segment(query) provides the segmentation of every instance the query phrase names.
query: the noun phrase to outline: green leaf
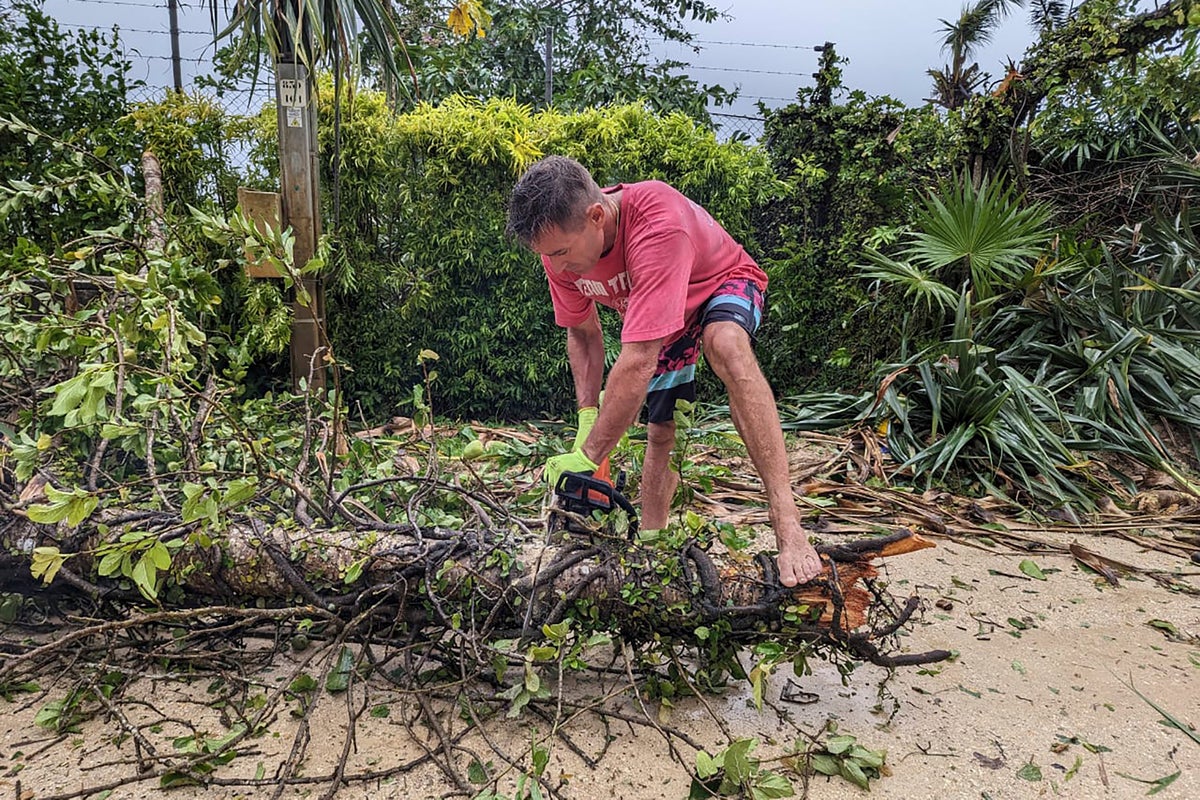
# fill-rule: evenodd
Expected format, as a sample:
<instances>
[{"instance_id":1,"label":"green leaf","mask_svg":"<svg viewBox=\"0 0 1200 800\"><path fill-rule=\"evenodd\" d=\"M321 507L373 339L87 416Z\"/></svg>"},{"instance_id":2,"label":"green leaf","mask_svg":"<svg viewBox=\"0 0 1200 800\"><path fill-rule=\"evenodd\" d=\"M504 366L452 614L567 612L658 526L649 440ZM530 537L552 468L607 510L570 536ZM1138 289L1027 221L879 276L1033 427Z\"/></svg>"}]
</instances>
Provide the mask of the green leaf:
<instances>
[{"instance_id":1,"label":"green leaf","mask_svg":"<svg viewBox=\"0 0 1200 800\"><path fill-rule=\"evenodd\" d=\"M549 761L549 752L546 748L536 746L532 748L531 756L533 765L533 775L542 776Z\"/></svg>"},{"instance_id":2,"label":"green leaf","mask_svg":"<svg viewBox=\"0 0 1200 800\"><path fill-rule=\"evenodd\" d=\"M147 553L147 556L158 570L166 570L170 569L172 561L170 552L162 542L156 540Z\"/></svg>"},{"instance_id":3,"label":"green leaf","mask_svg":"<svg viewBox=\"0 0 1200 800\"><path fill-rule=\"evenodd\" d=\"M528 655L531 660L535 662L540 662L553 660L558 656L559 650L557 647L543 646L531 646L528 651Z\"/></svg>"},{"instance_id":4,"label":"green leaf","mask_svg":"<svg viewBox=\"0 0 1200 800\"><path fill-rule=\"evenodd\" d=\"M243 723L237 723L226 734L218 738L205 740L205 751L212 753L219 752L244 734L248 727Z\"/></svg>"},{"instance_id":5,"label":"green leaf","mask_svg":"<svg viewBox=\"0 0 1200 800\"><path fill-rule=\"evenodd\" d=\"M824 753L816 753L811 756L810 763L813 769L817 772L824 775L831 776L839 775L841 771L840 764L840 759Z\"/></svg>"},{"instance_id":6,"label":"green leaf","mask_svg":"<svg viewBox=\"0 0 1200 800\"><path fill-rule=\"evenodd\" d=\"M1019 566L1019 570L1026 575L1037 580L1046 581L1046 577L1038 565L1031 560L1027 559L1021 562Z\"/></svg>"},{"instance_id":7,"label":"green leaf","mask_svg":"<svg viewBox=\"0 0 1200 800\"><path fill-rule=\"evenodd\" d=\"M704 751L698 751L696 755L696 760L697 776L703 780L714 776L723 768L723 755L721 760L717 760Z\"/></svg>"},{"instance_id":8,"label":"green leaf","mask_svg":"<svg viewBox=\"0 0 1200 800\"><path fill-rule=\"evenodd\" d=\"M881 768L885 762L886 754L886 750L872 750L856 745L848 752L848 757L854 759L862 766L877 769Z\"/></svg>"},{"instance_id":9,"label":"green leaf","mask_svg":"<svg viewBox=\"0 0 1200 800\"><path fill-rule=\"evenodd\" d=\"M751 683L753 700L756 710L761 711L763 706L764 680L764 670L760 667L756 667L751 670L749 677Z\"/></svg>"},{"instance_id":10,"label":"green leaf","mask_svg":"<svg viewBox=\"0 0 1200 800\"><path fill-rule=\"evenodd\" d=\"M257 490L257 480L253 478L240 478L230 482L226 489L222 503L225 508L230 509L238 507L254 496Z\"/></svg>"},{"instance_id":11,"label":"green leaf","mask_svg":"<svg viewBox=\"0 0 1200 800\"><path fill-rule=\"evenodd\" d=\"M197 786L202 784L200 780L185 773L173 771L170 771L163 774L160 778L160 787L165 789L186 786Z\"/></svg>"},{"instance_id":12,"label":"green leaf","mask_svg":"<svg viewBox=\"0 0 1200 800\"><path fill-rule=\"evenodd\" d=\"M369 559L369 556L358 559L351 563L347 569L343 580L345 585L351 585L357 582L361 577L364 568Z\"/></svg>"},{"instance_id":13,"label":"green leaf","mask_svg":"<svg viewBox=\"0 0 1200 800\"><path fill-rule=\"evenodd\" d=\"M56 729L59 725L62 714L66 704L65 700L60 699L47 702L36 712L34 720L35 724L39 727L50 729Z\"/></svg>"},{"instance_id":14,"label":"green leaf","mask_svg":"<svg viewBox=\"0 0 1200 800\"><path fill-rule=\"evenodd\" d=\"M301 673L289 684L288 691L297 694L304 694L314 691L317 687L317 682L312 676L306 673Z\"/></svg>"},{"instance_id":15,"label":"green leaf","mask_svg":"<svg viewBox=\"0 0 1200 800\"><path fill-rule=\"evenodd\" d=\"M541 688L541 680L537 670L533 668L530 664L526 664L525 670L524 689L535 696Z\"/></svg>"},{"instance_id":16,"label":"green leaf","mask_svg":"<svg viewBox=\"0 0 1200 800\"><path fill-rule=\"evenodd\" d=\"M121 570L122 563L125 553L120 550L113 549L106 551L99 561L97 568L98 574L103 577L110 577L119 573Z\"/></svg>"},{"instance_id":17,"label":"green leaf","mask_svg":"<svg viewBox=\"0 0 1200 800\"><path fill-rule=\"evenodd\" d=\"M11 594L0 594L0 623L13 623L19 618L20 612L24 603L22 595L13 593ZM0 684L1 688L5 684Z\"/></svg>"},{"instance_id":18,"label":"green leaf","mask_svg":"<svg viewBox=\"0 0 1200 800\"><path fill-rule=\"evenodd\" d=\"M564 642L569 633L571 624L569 619L561 622L553 624L547 624L542 626L543 635L548 639L554 642Z\"/></svg>"},{"instance_id":19,"label":"green leaf","mask_svg":"<svg viewBox=\"0 0 1200 800\"><path fill-rule=\"evenodd\" d=\"M869 789L869 780L859 765L851 760L843 760L840 765L841 769L840 774L847 780L863 789Z\"/></svg>"},{"instance_id":20,"label":"green leaf","mask_svg":"<svg viewBox=\"0 0 1200 800\"><path fill-rule=\"evenodd\" d=\"M1175 773L1156 779L1153 783L1153 787L1147 793L1147 795L1154 795L1171 785L1174 781L1180 777L1182 771L1177 771Z\"/></svg>"},{"instance_id":21,"label":"green leaf","mask_svg":"<svg viewBox=\"0 0 1200 800\"><path fill-rule=\"evenodd\" d=\"M186 523L200 519L208 515L205 503L207 496L207 488L199 484L185 483L182 487L185 497L182 507L182 521Z\"/></svg>"},{"instance_id":22,"label":"green leaf","mask_svg":"<svg viewBox=\"0 0 1200 800\"><path fill-rule=\"evenodd\" d=\"M1163 722L1169 727L1174 727L1181 731L1198 744L1200 744L1200 734L1197 734L1194 729L1177 719L1153 701L1148 698L1135 687L1131 680L1130 684L1126 684L1134 693L1163 717Z\"/></svg>"},{"instance_id":23,"label":"green leaf","mask_svg":"<svg viewBox=\"0 0 1200 800\"><path fill-rule=\"evenodd\" d=\"M148 599L157 600L157 570L150 558L148 553L144 553L133 566L130 576L139 592Z\"/></svg>"},{"instance_id":24,"label":"green leaf","mask_svg":"<svg viewBox=\"0 0 1200 800\"><path fill-rule=\"evenodd\" d=\"M126 424L118 424L107 422L101 426L100 434L102 439L115 439L120 437L133 435L139 432L140 428L134 425Z\"/></svg>"},{"instance_id":25,"label":"green leaf","mask_svg":"<svg viewBox=\"0 0 1200 800\"><path fill-rule=\"evenodd\" d=\"M849 751L851 747L855 745L857 740L855 736L849 735L837 735L829 738L825 743L825 748L828 753L835 755L840 755Z\"/></svg>"},{"instance_id":26,"label":"green leaf","mask_svg":"<svg viewBox=\"0 0 1200 800\"><path fill-rule=\"evenodd\" d=\"M50 584L67 559L71 558L75 554L62 554L57 547L47 546L34 548L31 561L31 573L34 578L41 578L44 586Z\"/></svg>"},{"instance_id":27,"label":"green leaf","mask_svg":"<svg viewBox=\"0 0 1200 800\"><path fill-rule=\"evenodd\" d=\"M1043 778L1040 767L1031 760L1027 763L1017 772L1017 776L1027 781L1034 782L1040 782Z\"/></svg>"},{"instance_id":28,"label":"green leaf","mask_svg":"<svg viewBox=\"0 0 1200 800\"><path fill-rule=\"evenodd\" d=\"M795 790L786 777L776 772L768 770L763 770L758 775L751 789L751 794L754 800L774 800L794 796Z\"/></svg>"},{"instance_id":29,"label":"green leaf","mask_svg":"<svg viewBox=\"0 0 1200 800\"><path fill-rule=\"evenodd\" d=\"M481 785L488 783L490 780L487 769L479 760L473 759L468 766L468 779L472 784Z\"/></svg>"},{"instance_id":30,"label":"green leaf","mask_svg":"<svg viewBox=\"0 0 1200 800\"><path fill-rule=\"evenodd\" d=\"M726 775L729 780L739 786L745 783L753 775L753 769L748 755L757 745L757 739L742 739L735 742L726 749L723 762Z\"/></svg>"},{"instance_id":31,"label":"green leaf","mask_svg":"<svg viewBox=\"0 0 1200 800\"><path fill-rule=\"evenodd\" d=\"M343 692L348 688L354 664L353 654L349 647L343 646L341 650L336 664L327 677L325 689L331 693Z\"/></svg>"},{"instance_id":32,"label":"green leaf","mask_svg":"<svg viewBox=\"0 0 1200 800\"><path fill-rule=\"evenodd\" d=\"M68 513L68 504L64 502L59 503L43 504L37 504L29 506L26 510L26 515L31 521L42 524L54 524L66 518Z\"/></svg>"}]
</instances>

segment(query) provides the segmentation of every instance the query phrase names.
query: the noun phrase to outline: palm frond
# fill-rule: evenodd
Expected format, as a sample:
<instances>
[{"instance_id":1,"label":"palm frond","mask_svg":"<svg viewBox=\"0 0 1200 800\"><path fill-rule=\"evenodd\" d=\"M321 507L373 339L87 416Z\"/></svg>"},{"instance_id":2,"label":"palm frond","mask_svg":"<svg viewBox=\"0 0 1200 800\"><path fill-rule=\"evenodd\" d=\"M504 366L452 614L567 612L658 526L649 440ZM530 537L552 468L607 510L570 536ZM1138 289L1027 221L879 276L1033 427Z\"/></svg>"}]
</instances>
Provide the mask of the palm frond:
<instances>
[{"instance_id":1,"label":"palm frond","mask_svg":"<svg viewBox=\"0 0 1200 800\"><path fill-rule=\"evenodd\" d=\"M925 305L926 310L936 309L944 314L958 302L958 293L928 273L907 262L894 260L872 248L868 247L863 251L870 263L857 267L861 276L868 279L875 280L903 289L905 298L912 297Z\"/></svg>"},{"instance_id":2,"label":"palm frond","mask_svg":"<svg viewBox=\"0 0 1200 800\"><path fill-rule=\"evenodd\" d=\"M987 300L999 291L1011 289L1027 279L1035 261L1050 238L1049 221L1052 215L1049 207L1040 203L1022 205L1015 193L1002 181L983 180L977 189L965 174L955 182L944 184L938 193L927 198L914 224L917 230L912 243L902 254L910 261L935 271L961 264L964 277L979 300Z\"/></svg>"},{"instance_id":3,"label":"palm frond","mask_svg":"<svg viewBox=\"0 0 1200 800\"><path fill-rule=\"evenodd\" d=\"M378 50L390 75L397 76L397 67L393 54L395 46L403 42L388 0L276 0L270 3L259 0L238 0L226 18L227 6L215 0L206 0L213 28L214 40L229 38L264 42L273 60L292 53L313 72L320 63L330 62L347 71L357 62L360 42L370 43Z\"/></svg>"}]
</instances>

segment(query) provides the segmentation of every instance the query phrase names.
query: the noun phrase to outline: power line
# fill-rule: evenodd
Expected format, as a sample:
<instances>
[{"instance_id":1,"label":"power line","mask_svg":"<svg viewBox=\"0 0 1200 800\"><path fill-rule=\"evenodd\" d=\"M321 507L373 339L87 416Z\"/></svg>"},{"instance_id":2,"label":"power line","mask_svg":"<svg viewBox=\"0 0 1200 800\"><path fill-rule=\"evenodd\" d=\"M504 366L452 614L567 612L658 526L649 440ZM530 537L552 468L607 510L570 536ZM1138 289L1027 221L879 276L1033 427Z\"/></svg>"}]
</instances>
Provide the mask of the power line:
<instances>
[{"instance_id":1,"label":"power line","mask_svg":"<svg viewBox=\"0 0 1200 800\"><path fill-rule=\"evenodd\" d=\"M736 46L760 48L769 48L790 49L812 51L817 49L813 46L809 46L782 44L743 42L735 42L695 39L690 42L691 43L714 45Z\"/></svg>"},{"instance_id":2,"label":"power line","mask_svg":"<svg viewBox=\"0 0 1200 800\"><path fill-rule=\"evenodd\" d=\"M166 8L166 5L162 3L152 3L134 2L131 0L61 0L65 2L87 3L105 5L109 5L128 6L146 8Z\"/></svg>"},{"instance_id":3,"label":"power line","mask_svg":"<svg viewBox=\"0 0 1200 800\"><path fill-rule=\"evenodd\" d=\"M713 67L693 65L688 65L687 70L699 70L742 73L760 74L799 77L809 77L811 73L794 72L763 70L727 67Z\"/></svg>"},{"instance_id":4,"label":"power line","mask_svg":"<svg viewBox=\"0 0 1200 800\"><path fill-rule=\"evenodd\" d=\"M118 28L120 32L132 32L168 35L169 31L165 29L149 29L125 27L118 24L112 26ZM65 27L83 29L100 29L99 25L87 25L67 23L59 23L60 27ZM179 33L212 36L212 31L184 30L180 30Z\"/></svg>"}]
</instances>

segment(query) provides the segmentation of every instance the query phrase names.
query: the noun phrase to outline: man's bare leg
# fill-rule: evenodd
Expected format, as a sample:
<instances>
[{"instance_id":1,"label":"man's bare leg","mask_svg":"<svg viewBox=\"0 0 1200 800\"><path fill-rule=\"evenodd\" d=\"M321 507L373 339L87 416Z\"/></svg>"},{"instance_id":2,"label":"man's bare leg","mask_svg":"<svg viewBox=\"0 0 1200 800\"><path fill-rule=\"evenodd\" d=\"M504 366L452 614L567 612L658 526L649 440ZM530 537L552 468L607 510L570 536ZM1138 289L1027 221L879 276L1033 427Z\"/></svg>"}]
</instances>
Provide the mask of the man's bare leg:
<instances>
[{"instance_id":1,"label":"man's bare leg","mask_svg":"<svg viewBox=\"0 0 1200 800\"><path fill-rule=\"evenodd\" d=\"M708 362L727 387L733 421L746 446L748 454L765 487L769 505L769 519L776 536L780 579L786 587L811 580L821 573L820 560L802 528L791 485L785 445L773 394L754 356L748 333L735 322L721 321L705 326L702 343Z\"/></svg>"},{"instance_id":2,"label":"man's bare leg","mask_svg":"<svg viewBox=\"0 0 1200 800\"><path fill-rule=\"evenodd\" d=\"M649 530L665 528L668 521L670 504L678 484L678 475L670 466L670 455L675 443L675 422L652 423L647 426L648 442L644 460L640 487L641 503L641 528Z\"/></svg>"}]
</instances>

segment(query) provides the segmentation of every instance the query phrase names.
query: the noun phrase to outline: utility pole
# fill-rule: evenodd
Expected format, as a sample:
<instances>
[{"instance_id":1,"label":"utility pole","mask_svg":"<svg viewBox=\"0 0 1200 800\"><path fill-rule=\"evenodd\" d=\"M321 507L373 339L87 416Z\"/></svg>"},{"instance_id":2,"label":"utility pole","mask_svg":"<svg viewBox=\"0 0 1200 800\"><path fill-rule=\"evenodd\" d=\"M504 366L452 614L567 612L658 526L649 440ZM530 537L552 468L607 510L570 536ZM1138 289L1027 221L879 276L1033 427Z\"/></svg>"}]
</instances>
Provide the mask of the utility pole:
<instances>
[{"instance_id":1,"label":"utility pole","mask_svg":"<svg viewBox=\"0 0 1200 800\"><path fill-rule=\"evenodd\" d=\"M551 108L553 101L553 28L548 27L545 35L544 50L545 72L545 84L544 95L546 108Z\"/></svg>"},{"instance_id":2,"label":"utility pole","mask_svg":"<svg viewBox=\"0 0 1200 800\"><path fill-rule=\"evenodd\" d=\"M279 55L275 67L281 179L282 226L291 227L295 236L294 261L296 268L302 268L315 254L320 233L319 176L316 108L312 95L314 87L312 77L301 54L293 51L291 36L285 29L280 37L285 49ZM326 383L325 357L329 354L325 332L325 308L323 282L319 277L303 276L295 288L298 295L302 292L308 295L309 303L293 302L293 319L290 349L290 361L293 387L298 388L301 380L311 380L312 389L322 389ZM276 0L276 25L286 26L283 5L304 0ZM301 36L300 47L309 47L309 39Z\"/></svg>"},{"instance_id":3,"label":"utility pole","mask_svg":"<svg viewBox=\"0 0 1200 800\"><path fill-rule=\"evenodd\" d=\"M181 72L181 60L179 40L178 9L178 0L169 0L168 4L169 12L172 61L173 71L174 89L178 94L183 91Z\"/></svg>"}]
</instances>

